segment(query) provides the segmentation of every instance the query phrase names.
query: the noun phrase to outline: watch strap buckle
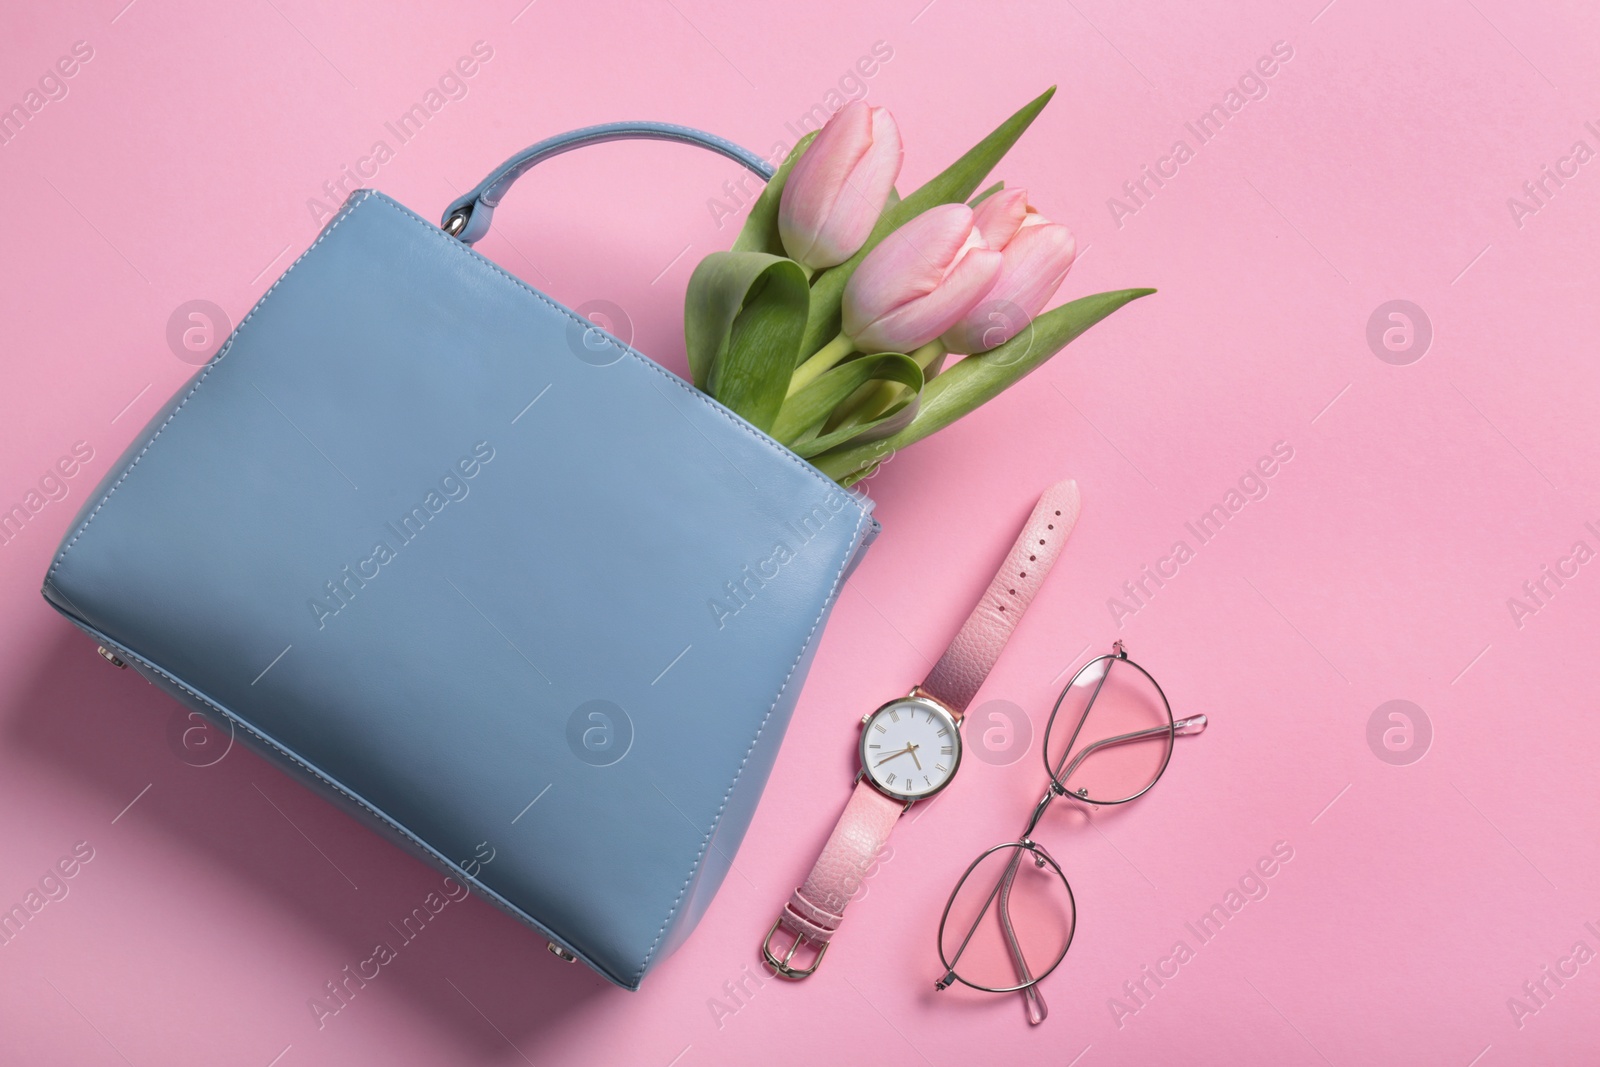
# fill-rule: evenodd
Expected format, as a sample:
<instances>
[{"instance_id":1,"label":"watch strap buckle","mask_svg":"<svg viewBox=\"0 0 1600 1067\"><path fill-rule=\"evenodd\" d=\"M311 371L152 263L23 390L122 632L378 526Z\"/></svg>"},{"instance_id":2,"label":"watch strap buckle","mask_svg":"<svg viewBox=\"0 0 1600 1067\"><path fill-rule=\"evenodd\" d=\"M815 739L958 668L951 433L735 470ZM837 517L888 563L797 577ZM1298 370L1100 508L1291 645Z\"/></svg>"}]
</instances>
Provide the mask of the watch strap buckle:
<instances>
[{"instance_id":1,"label":"watch strap buckle","mask_svg":"<svg viewBox=\"0 0 1600 1067\"><path fill-rule=\"evenodd\" d=\"M776 976L793 981L802 980L815 972L822 961L829 947L829 942L822 942L814 959L808 967L797 967L790 965L802 942L808 941L804 933L797 933L792 944L783 955L781 959L774 954L773 941L783 923L782 916L774 923L762 944L763 959Z\"/></svg>"}]
</instances>

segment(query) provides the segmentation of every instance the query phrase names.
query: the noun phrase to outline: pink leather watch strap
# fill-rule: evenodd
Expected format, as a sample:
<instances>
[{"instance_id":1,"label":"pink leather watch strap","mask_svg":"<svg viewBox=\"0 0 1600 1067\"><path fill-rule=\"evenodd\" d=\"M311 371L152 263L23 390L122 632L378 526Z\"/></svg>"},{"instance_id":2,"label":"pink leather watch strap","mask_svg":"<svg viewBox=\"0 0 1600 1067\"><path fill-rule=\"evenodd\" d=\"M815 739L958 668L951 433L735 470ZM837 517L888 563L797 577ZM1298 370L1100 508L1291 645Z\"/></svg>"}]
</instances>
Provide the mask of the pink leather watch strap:
<instances>
[{"instance_id":1,"label":"pink leather watch strap","mask_svg":"<svg viewBox=\"0 0 1600 1067\"><path fill-rule=\"evenodd\" d=\"M1079 515L1080 501L1076 483L1068 479L1045 491L987 591L920 689L960 715L978 691L1059 554ZM790 898L763 943L764 959L777 975L798 980L814 972L841 922L844 910L882 850L905 805L861 779L806 882ZM803 942L817 948L808 966L793 961ZM781 955L773 940L781 930L794 938Z\"/></svg>"},{"instance_id":2,"label":"pink leather watch strap","mask_svg":"<svg viewBox=\"0 0 1600 1067\"><path fill-rule=\"evenodd\" d=\"M895 824L906 805L889 797L864 780L858 782L848 803L809 876L784 907L779 926L820 946L825 946L841 922L843 912L882 851Z\"/></svg>"},{"instance_id":3,"label":"pink leather watch strap","mask_svg":"<svg viewBox=\"0 0 1600 1067\"><path fill-rule=\"evenodd\" d=\"M1068 480L1053 485L1041 497L1021 534L975 608L920 688L960 715L979 690L1062 549L1078 517L1081 505L1076 481Z\"/></svg>"}]
</instances>

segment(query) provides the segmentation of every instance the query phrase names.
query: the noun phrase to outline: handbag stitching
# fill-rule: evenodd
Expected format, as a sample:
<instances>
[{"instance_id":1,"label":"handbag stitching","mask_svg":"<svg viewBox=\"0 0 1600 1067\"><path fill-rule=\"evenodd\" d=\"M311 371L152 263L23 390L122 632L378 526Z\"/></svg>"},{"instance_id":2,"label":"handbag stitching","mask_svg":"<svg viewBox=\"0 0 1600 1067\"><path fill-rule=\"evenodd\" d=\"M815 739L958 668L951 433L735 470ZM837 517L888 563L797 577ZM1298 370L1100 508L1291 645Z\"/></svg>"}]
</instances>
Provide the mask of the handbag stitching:
<instances>
[{"instance_id":1,"label":"handbag stitching","mask_svg":"<svg viewBox=\"0 0 1600 1067\"><path fill-rule=\"evenodd\" d=\"M834 601L844 574L854 556L853 552L845 556L809 632L767 712L763 717L722 799L702 842L694 862L675 900L633 979L635 984L639 983L671 921L679 911L685 893L701 863L720 822L728 801L773 712L786 691L796 668L809 648L824 615ZM864 510L858 519L852 540L857 543L866 518Z\"/></svg>"},{"instance_id":2,"label":"handbag stitching","mask_svg":"<svg viewBox=\"0 0 1600 1067\"><path fill-rule=\"evenodd\" d=\"M167 417L75 531L71 539L60 550L45 579L47 583L54 578L67 555L114 493L128 477L167 427L195 394L214 368L230 350L246 325L266 303L286 277L344 221L359 206L376 193L372 190L362 190L359 198L352 197L333 221L269 288L234 330L181 401Z\"/></svg>"},{"instance_id":3,"label":"handbag stitching","mask_svg":"<svg viewBox=\"0 0 1600 1067\"><path fill-rule=\"evenodd\" d=\"M467 246L462 244L397 202L375 190L362 190L357 198L352 198L328 227L280 276L239 324L179 404L140 450L59 552L46 577L47 581L53 579L67 555L111 497L132 472L168 426L198 390L214 368L230 350L244 328L274 293L283 280L347 218L360 206L375 197L427 231L436 235L573 321L589 328L593 325ZM817 479L835 488L834 483L802 458L761 434L706 394L696 389L629 346L621 345L603 333L607 342L667 379L753 437L770 451L802 468ZM855 494L846 493L862 516L866 513Z\"/></svg>"},{"instance_id":4,"label":"handbag stitching","mask_svg":"<svg viewBox=\"0 0 1600 1067\"><path fill-rule=\"evenodd\" d=\"M769 450L802 469L831 489L840 490L839 486L814 466L738 417L714 398L692 386L628 345L623 345L609 335L602 333L608 344L665 378L751 436ZM409 209L383 194L372 191L378 201L390 207L428 232L451 245L522 289L551 308L588 329L592 329L595 324L563 306L470 247L460 242ZM844 492L845 496L854 502L858 510L864 514L859 498L854 493Z\"/></svg>"},{"instance_id":5,"label":"handbag stitching","mask_svg":"<svg viewBox=\"0 0 1600 1067\"><path fill-rule=\"evenodd\" d=\"M413 842L451 871L475 886L489 901L549 939L567 941L542 925L523 909L491 888L468 875L429 843L381 809L353 793L290 749L243 718L203 695L160 666L105 635L100 636L235 724L330 788ZM292 270L316 248L358 207L376 193L365 189L358 198L352 198L328 227L280 276L239 324L187 393L99 501L58 555L46 577L47 584L55 577L67 554L86 531L92 521L162 433L198 390L213 369L229 351L245 326ZM608 973L581 951L586 962L603 974ZM634 978L633 988L637 987L642 971Z\"/></svg>"},{"instance_id":6,"label":"handbag stitching","mask_svg":"<svg viewBox=\"0 0 1600 1067\"><path fill-rule=\"evenodd\" d=\"M827 609L834 601L840 581L854 553L845 554L828 594L823 600L813 624L764 716L721 801L680 890L633 978L635 986L639 983L669 925L680 909L686 892L700 866L733 791L773 712L781 700ZM813 466L794 454L780 448L705 394L691 388L682 380L631 348L608 338L608 342L677 384L687 392L701 399L735 425L813 474L834 489L839 488ZM492 261L450 237L433 225L388 197L378 194L380 201L461 250L556 310L581 324L587 321L542 294ZM857 543L868 513L856 500L858 519L852 537L852 544Z\"/></svg>"},{"instance_id":7,"label":"handbag stitching","mask_svg":"<svg viewBox=\"0 0 1600 1067\"><path fill-rule=\"evenodd\" d=\"M233 346L243 330L292 271L359 207L374 197L427 230L439 236L556 311L579 323L589 324L584 320L471 248L456 241L413 212L375 190L362 190L268 289L232 333L183 398L108 489L60 551L46 576L47 583L54 579L66 557L101 510ZM633 978L632 985L637 987L702 861L745 766L835 596L853 552L845 556L807 636L761 722L722 799L681 888ZM311 775L411 840L447 865L454 867L426 841L382 810L356 795L255 726L201 694L158 665L125 649L174 685L238 725ZM608 342L679 386L778 455L803 468L820 481L836 486L812 465L767 438L712 399L631 348L607 337ZM541 933L556 937L523 910L486 887L480 886L486 895ZM861 529L869 513L854 494L844 494L856 504L858 516L851 544L859 542Z\"/></svg>"},{"instance_id":8,"label":"handbag stitching","mask_svg":"<svg viewBox=\"0 0 1600 1067\"><path fill-rule=\"evenodd\" d=\"M546 927L519 906L466 872L423 838L370 802L353 792L246 719L199 692L154 662L84 624L92 634L161 676L264 744L292 762L306 772L401 834L435 859L451 873L480 891L489 901L549 939L562 941L565 945L567 940ZM580 950L568 944L598 973L614 978ZM642 973L641 969L630 988L636 988Z\"/></svg>"}]
</instances>

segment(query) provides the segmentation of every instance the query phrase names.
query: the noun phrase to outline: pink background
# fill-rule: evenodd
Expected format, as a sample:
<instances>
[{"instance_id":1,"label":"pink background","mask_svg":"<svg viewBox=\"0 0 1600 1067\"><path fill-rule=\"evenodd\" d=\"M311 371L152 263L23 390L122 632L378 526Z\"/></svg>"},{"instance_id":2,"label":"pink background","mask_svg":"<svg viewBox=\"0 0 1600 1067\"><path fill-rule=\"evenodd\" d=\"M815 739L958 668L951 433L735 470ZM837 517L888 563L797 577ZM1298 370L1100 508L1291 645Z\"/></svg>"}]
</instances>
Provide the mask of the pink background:
<instances>
[{"instance_id":1,"label":"pink background","mask_svg":"<svg viewBox=\"0 0 1600 1067\"><path fill-rule=\"evenodd\" d=\"M106 1L12 7L0 48L0 106L17 102L80 40L94 55L0 152L5 225L0 505L17 503L76 441L95 458L0 554L0 907L10 908L81 840L95 856L0 954L0 1062L25 1064L719 1064L761 1062L975 1063L1572 1064L1595 1061L1600 961L1533 1001L1522 989L1583 943L1600 952L1600 873L1594 635L1600 620L1600 564L1590 563L1519 621L1507 601L1600 527L1600 373L1593 354L1600 161L1589 161L1538 206L1522 190L1581 141L1600 151L1598 14L1579 2L1532 8L1502 0L999 5L962 0L757 6L685 0L353 4ZM870 485L886 531L842 597L738 866L695 936L633 995L551 957L538 939L479 901L453 907L320 1031L306 1003L436 884L438 877L242 750L195 768L168 743L175 705L110 666L37 595L51 551L93 482L192 368L168 348L168 317L187 300L213 300L236 322L318 230L306 202L336 178L480 39L494 55L370 183L431 217L517 147L566 128L631 117L688 122L766 151L880 40L894 53L864 84L903 126L909 189L1049 83L1061 91L1000 171L1087 245L1062 297L1141 284L1162 290L1098 327L1017 390L891 463ZM848 794L856 717L921 677L958 625L1043 485L1070 474L1086 500L1073 542L983 694L1042 719L1061 673L1121 636L1185 712L1212 715L1150 796L1119 812L1052 812L1038 835L1069 870L1081 912L1075 948L1045 987L1052 1018L1029 1029L1018 999L934 991L933 933L946 891L971 855L1017 831L1040 788L1036 743L967 766L950 792L903 825L819 975L799 986L752 982L758 938L808 866ZM732 241L706 206L737 167L675 146L604 146L549 166L511 195L482 251L570 305L603 298L626 308L639 348L682 370L681 299L694 260ZM1394 366L1368 347L1368 317L1395 298L1421 306L1434 335L1422 359ZM1433 734L1423 759L1395 766L1367 742L1369 718L1397 698L1421 707ZM1280 440L1294 458L1205 546L1184 530ZM1186 930L1281 840L1294 856L1207 945ZM1293 55L1205 146L1185 128L1282 41ZM1196 554L1119 628L1106 602L1182 538ZM1195 155L1119 224L1107 202L1182 138ZM1122 990L1182 938L1195 956L1141 1004Z\"/></svg>"}]
</instances>

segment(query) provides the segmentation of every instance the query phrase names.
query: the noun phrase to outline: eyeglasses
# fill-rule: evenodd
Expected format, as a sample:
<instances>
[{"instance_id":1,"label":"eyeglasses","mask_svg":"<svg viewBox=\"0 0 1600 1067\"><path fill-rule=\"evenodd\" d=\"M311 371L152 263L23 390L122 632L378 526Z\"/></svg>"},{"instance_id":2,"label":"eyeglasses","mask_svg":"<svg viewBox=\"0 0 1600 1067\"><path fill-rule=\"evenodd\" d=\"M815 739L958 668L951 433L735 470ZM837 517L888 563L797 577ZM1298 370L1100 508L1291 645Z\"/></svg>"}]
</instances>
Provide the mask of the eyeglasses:
<instances>
[{"instance_id":1,"label":"eyeglasses","mask_svg":"<svg viewBox=\"0 0 1600 1067\"><path fill-rule=\"evenodd\" d=\"M1208 723L1204 714L1174 721L1164 693L1148 672L1128 658L1120 640L1109 654L1095 658L1079 670L1057 698L1044 734L1043 753L1049 786L1019 839L989 848L969 866L951 894L939 924L938 946L945 972L935 985L941 991L956 982L990 993L1023 992L1032 1024L1043 1023L1048 1011L1037 985L1061 963L1070 947L1075 927L1075 898L1062 868L1032 836L1055 797L1066 796L1095 806L1127 803L1149 791L1167 767L1176 735L1201 733Z\"/></svg>"}]
</instances>

